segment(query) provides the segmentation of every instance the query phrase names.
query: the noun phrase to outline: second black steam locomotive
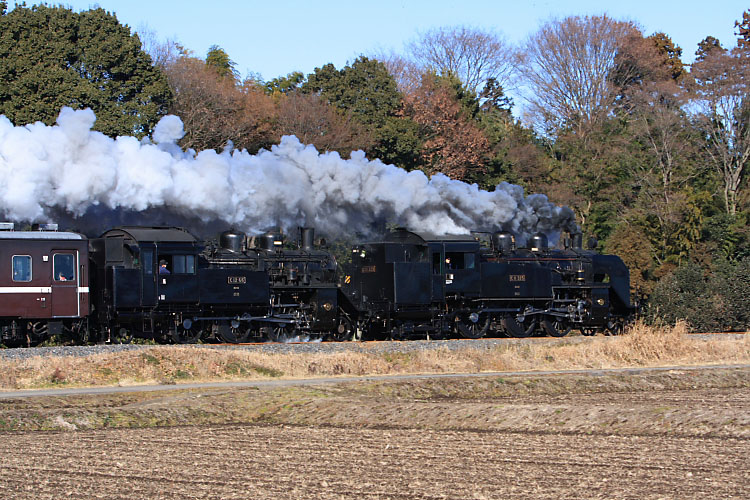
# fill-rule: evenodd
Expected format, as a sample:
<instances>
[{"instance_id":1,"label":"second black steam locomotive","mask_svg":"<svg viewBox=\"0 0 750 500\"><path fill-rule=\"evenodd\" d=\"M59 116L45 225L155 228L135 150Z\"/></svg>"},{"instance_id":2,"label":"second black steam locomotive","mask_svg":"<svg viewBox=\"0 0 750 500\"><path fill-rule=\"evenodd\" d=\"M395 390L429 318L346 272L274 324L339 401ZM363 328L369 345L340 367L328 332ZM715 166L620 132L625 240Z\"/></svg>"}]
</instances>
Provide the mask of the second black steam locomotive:
<instances>
[{"instance_id":1,"label":"second black steam locomotive","mask_svg":"<svg viewBox=\"0 0 750 500\"><path fill-rule=\"evenodd\" d=\"M482 245L476 236L437 236L398 230L382 240L354 247L351 274L346 276L343 290L357 310L358 324L373 335L400 338L423 336L442 338L454 334L469 338L500 334L515 337L525 337L539 333L562 337L575 328L587 335L621 332L625 322L633 313L630 298L629 271L619 257L581 249L581 235L574 235L563 250L549 249L546 236L539 234L532 237L527 249L516 249L514 235L504 232L491 233L487 245Z\"/></svg>"},{"instance_id":2,"label":"second black steam locomotive","mask_svg":"<svg viewBox=\"0 0 750 500\"><path fill-rule=\"evenodd\" d=\"M184 229L169 227L118 227L90 240L79 234L44 228L34 231L16 231L6 225L0 233L0 290L5 298L0 309L0 341L6 345L32 345L56 334L77 338L80 342L127 341L137 336L163 342L223 341L232 343L295 337L341 340L376 338L442 338L453 335L474 338L499 334L518 337L540 334L561 336L576 328L586 335L620 332L633 311L629 298L629 271L619 258L581 249L579 234L575 234L563 250L549 249L544 235L532 236L528 249L517 249L511 233L446 237L396 230L383 239L354 246L351 264L340 266L324 245L315 245L313 229L301 227L297 244L290 246L277 231L253 238L236 231L223 232L217 241L200 242Z\"/></svg>"}]
</instances>

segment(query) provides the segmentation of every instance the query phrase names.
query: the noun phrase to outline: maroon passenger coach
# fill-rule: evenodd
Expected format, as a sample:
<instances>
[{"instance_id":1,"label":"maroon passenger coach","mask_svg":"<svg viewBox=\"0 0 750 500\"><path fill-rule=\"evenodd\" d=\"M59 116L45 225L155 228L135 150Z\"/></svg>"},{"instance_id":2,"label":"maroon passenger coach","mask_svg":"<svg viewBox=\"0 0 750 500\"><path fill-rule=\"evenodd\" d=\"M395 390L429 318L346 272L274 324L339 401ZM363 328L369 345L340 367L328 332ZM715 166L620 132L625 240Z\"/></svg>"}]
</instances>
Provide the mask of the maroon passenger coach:
<instances>
[{"instance_id":1,"label":"maroon passenger coach","mask_svg":"<svg viewBox=\"0 0 750 500\"><path fill-rule=\"evenodd\" d=\"M18 345L34 345L54 335L69 333L78 336L87 330L87 320L90 312L88 240L85 236L72 232L57 232L57 225L41 225L30 231L15 231L13 223L0 223L0 341L7 346Z\"/></svg>"}]
</instances>

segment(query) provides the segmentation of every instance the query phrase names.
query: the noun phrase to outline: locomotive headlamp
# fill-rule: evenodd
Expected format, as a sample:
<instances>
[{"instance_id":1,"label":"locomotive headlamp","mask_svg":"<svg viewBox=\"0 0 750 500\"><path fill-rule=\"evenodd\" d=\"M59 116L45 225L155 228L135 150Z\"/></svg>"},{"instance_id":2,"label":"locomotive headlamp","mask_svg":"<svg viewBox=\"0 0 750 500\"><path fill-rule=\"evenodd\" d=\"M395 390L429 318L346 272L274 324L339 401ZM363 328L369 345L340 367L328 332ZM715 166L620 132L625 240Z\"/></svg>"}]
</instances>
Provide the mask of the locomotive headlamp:
<instances>
[{"instance_id":1,"label":"locomotive headlamp","mask_svg":"<svg viewBox=\"0 0 750 500\"><path fill-rule=\"evenodd\" d=\"M327 302L323 304L323 309L326 311L330 311L334 308L333 307L332 303L328 302Z\"/></svg>"},{"instance_id":2,"label":"locomotive headlamp","mask_svg":"<svg viewBox=\"0 0 750 500\"><path fill-rule=\"evenodd\" d=\"M602 298L600 298L596 300L596 301L599 306L603 306L605 304L605 300Z\"/></svg>"}]
</instances>

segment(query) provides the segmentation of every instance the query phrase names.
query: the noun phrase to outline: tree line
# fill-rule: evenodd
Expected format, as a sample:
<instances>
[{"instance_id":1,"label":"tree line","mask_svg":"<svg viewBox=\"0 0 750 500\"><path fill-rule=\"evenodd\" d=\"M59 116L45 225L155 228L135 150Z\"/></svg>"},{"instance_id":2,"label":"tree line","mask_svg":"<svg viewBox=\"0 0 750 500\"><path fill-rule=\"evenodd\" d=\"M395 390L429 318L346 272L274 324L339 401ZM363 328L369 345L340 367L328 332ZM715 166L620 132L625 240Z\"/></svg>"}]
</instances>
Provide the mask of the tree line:
<instances>
[{"instance_id":1,"label":"tree line","mask_svg":"<svg viewBox=\"0 0 750 500\"><path fill-rule=\"evenodd\" d=\"M420 34L400 52L362 55L340 69L325 63L307 75L295 72L266 81L256 75L240 76L229 54L216 45L201 57L175 42L158 43L152 33L135 34L102 8L77 13L64 7L18 6L10 12L0 0L0 112L19 125L39 120L52 125L61 106L90 107L97 113L96 129L108 135L148 135L160 117L170 112L182 118L186 132L180 146L197 150L232 146L254 152L277 143L283 135L296 135L302 142L346 156L354 149L409 170L420 169L429 175L437 172L490 189L500 181L510 181L574 209L585 232L600 239L602 250L621 255L630 268L635 293L650 300L652 315L673 319L677 298L708 292L698 303L711 304L715 325L725 325L727 314L737 319L731 328L748 328L747 316L737 316L737 297L750 297L747 268L750 257L750 201L746 166L750 157L750 104L747 84L750 67L750 10L738 13L734 38L725 45L708 35L696 46L693 64L683 63L683 50L665 33L645 34L636 24L602 16L573 16L544 23L519 46L511 46L498 32L465 26L440 27ZM517 119L508 91L524 100ZM715 283L732 282L732 271L740 292Z\"/></svg>"}]
</instances>

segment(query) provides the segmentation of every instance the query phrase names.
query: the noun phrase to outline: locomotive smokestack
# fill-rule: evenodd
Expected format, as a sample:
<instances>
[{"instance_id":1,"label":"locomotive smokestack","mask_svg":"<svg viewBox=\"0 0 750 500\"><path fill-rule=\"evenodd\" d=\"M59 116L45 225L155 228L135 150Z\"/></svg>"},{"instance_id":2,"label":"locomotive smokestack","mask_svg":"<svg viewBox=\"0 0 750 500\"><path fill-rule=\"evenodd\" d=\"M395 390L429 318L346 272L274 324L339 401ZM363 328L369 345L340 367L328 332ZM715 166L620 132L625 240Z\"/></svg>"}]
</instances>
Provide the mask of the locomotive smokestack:
<instances>
[{"instance_id":1,"label":"locomotive smokestack","mask_svg":"<svg viewBox=\"0 0 750 500\"><path fill-rule=\"evenodd\" d=\"M299 227L300 235L300 246L301 250L308 251L312 251L314 248L314 228L310 227Z\"/></svg>"},{"instance_id":2,"label":"locomotive smokestack","mask_svg":"<svg viewBox=\"0 0 750 500\"><path fill-rule=\"evenodd\" d=\"M577 250L581 250L582 249L583 241L583 237L582 233L575 233L571 235L572 241L572 247Z\"/></svg>"}]
</instances>

